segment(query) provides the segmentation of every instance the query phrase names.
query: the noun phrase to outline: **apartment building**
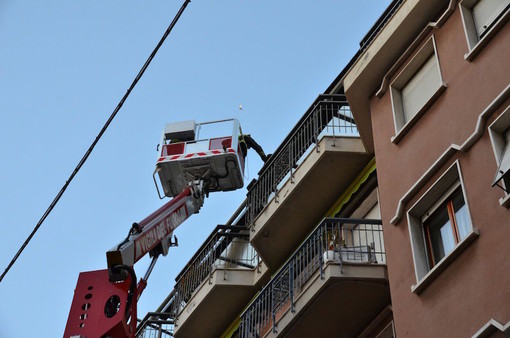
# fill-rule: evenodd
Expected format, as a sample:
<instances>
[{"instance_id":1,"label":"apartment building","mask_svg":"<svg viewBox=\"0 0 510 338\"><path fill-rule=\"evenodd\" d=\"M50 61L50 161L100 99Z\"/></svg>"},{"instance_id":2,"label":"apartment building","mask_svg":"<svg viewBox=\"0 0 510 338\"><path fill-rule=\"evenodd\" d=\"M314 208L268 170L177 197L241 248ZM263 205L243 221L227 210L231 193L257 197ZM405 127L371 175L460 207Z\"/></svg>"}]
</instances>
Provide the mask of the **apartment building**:
<instances>
[{"instance_id":1,"label":"apartment building","mask_svg":"<svg viewBox=\"0 0 510 338\"><path fill-rule=\"evenodd\" d=\"M227 222L215 230L177 278L175 286L158 310L145 316L138 332L139 337L391 337L498 337L510 334L510 272L510 246L505 243L510 234L510 97L509 0L394 0L361 42L359 51L323 94L314 101L261 170L257 180L248 185L247 198Z\"/></svg>"},{"instance_id":2,"label":"apartment building","mask_svg":"<svg viewBox=\"0 0 510 338\"><path fill-rule=\"evenodd\" d=\"M337 86L343 86L365 147L375 153L392 306L395 330L398 337L497 337L510 335L510 246L505 242L510 235L510 27L507 23L510 13L508 0L464 0L460 1L409 0L393 2L391 13L379 23L379 29L372 41L364 45Z\"/></svg>"}]
</instances>

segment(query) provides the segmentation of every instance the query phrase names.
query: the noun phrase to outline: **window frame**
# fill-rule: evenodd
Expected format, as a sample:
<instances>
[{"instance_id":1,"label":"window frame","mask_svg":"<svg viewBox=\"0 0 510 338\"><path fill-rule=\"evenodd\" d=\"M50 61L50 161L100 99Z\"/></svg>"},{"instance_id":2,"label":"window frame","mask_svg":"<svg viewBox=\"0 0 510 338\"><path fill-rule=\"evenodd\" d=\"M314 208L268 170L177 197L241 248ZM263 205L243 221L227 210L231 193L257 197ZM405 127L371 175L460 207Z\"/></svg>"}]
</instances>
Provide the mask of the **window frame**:
<instances>
[{"instance_id":1,"label":"window frame","mask_svg":"<svg viewBox=\"0 0 510 338\"><path fill-rule=\"evenodd\" d=\"M416 284L411 286L411 291L418 294L422 292L450 264L477 238L479 233L475 226L471 217L469 205L465 190L459 163L457 160L447 169L417 201L414 205L410 207L407 213L407 217L416 279ZM432 266L429 261L430 255L423 223L432 216L437 209L442 205L455 193L457 189L461 190L463 199L467 210L467 215L471 228L467 235L457 243L453 249Z\"/></svg>"},{"instance_id":2,"label":"window frame","mask_svg":"<svg viewBox=\"0 0 510 338\"><path fill-rule=\"evenodd\" d=\"M510 8L508 7L501 12L491 24L487 30L483 34L483 36L479 36L476 30L472 9L479 0L462 0L459 4L465 34L468 47L468 51L464 57L467 61L472 61L487 44L507 22L510 18Z\"/></svg>"},{"instance_id":3,"label":"window frame","mask_svg":"<svg viewBox=\"0 0 510 338\"><path fill-rule=\"evenodd\" d=\"M488 127L489 134L493 150L497 166L496 171L498 170L500 166L503 153L507 144L504 134L510 127L510 104L503 111ZM505 192L501 189L504 193L504 195L499 201L501 206L508 208L510 208L510 193ZM510 190L510 187L505 186L506 190ZM510 176L510 173L505 174ZM493 183L493 188L495 185ZM493 173L496 174L497 172Z\"/></svg>"},{"instance_id":4,"label":"window frame","mask_svg":"<svg viewBox=\"0 0 510 338\"><path fill-rule=\"evenodd\" d=\"M391 83L389 87L394 120L395 134L390 141L397 144L401 139L419 119L423 114L437 99L444 91L447 87L446 83L443 81L440 62L434 36L433 34L423 45L406 65L399 73ZM435 60L435 67L438 72L438 80L437 87L431 90L432 94L408 121L405 121L405 113L403 107L402 91L406 86L430 59L432 56Z\"/></svg>"},{"instance_id":5,"label":"window frame","mask_svg":"<svg viewBox=\"0 0 510 338\"><path fill-rule=\"evenodd\" d=\"M465 207L465 202L461 187L460 186L460 182L456 182L444 196L446 197L442 203L434 209L428 212L425 217L422 218L422 224L424 233L424 237L427 243L427 249L429 265L430 269L440 262L442 258L449 254L445 252L442 257L435 257L436 253L433 247L433 239L431 233L431 228L436 225L430 223L437 217L440 212L446 210L451 229L451 233L454 241L454 246L461 242L462 240L458 226L458 221L456 216L456 212L454 208L454 198L458 196L459 192L462 197L463 205Z\"/></svg>"},{"instance_id":6,"label":"window frame","mask_svg":"<svg viewBox=\"0 0 510 338\"><path fill-rule=\"evenodd\" d=\"M385 325L375 337L376 338L384 338L388 337L388 334L391 334L391 337L395 337L396 336L395 334L394 321L392 320L386 325Z\"/></svg>"}]
</instances>

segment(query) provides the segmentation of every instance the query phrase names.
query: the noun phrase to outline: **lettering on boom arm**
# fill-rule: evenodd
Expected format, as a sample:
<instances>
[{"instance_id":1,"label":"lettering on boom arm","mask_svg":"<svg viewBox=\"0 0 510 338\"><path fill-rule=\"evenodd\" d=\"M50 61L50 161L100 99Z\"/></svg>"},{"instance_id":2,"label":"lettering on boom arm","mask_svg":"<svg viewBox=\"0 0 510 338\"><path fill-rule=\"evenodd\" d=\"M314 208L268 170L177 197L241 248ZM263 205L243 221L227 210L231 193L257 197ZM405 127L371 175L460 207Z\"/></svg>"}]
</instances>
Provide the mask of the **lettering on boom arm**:
<instances>
[{"instance_id":1,"label":"lettering on boom arm","mask_svg":"<svg viewBox=\"0 0 510 338\"><path fill-rule=\"evenodd\" d=\"M135 241L135 261L136 261L153 249L161 240L170 235L176 227L186 220L188 216L186 205L183 204L168 215L157 224L150 229L143 233Z\"/></svg>"}]
</instances>

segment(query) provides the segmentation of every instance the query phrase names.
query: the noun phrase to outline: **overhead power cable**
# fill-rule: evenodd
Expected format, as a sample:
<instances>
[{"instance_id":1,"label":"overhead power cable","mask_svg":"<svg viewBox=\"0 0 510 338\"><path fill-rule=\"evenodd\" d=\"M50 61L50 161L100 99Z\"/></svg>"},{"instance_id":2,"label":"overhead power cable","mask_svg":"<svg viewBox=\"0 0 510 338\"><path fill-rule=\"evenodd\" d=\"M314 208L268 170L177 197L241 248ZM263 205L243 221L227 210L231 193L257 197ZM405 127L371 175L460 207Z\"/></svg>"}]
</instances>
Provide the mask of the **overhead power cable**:
<instances>
[{"instance_id":1,"label":"overhead power cable","mask_svg":"<svg viewBox=\"0 0 510 338\"><path fill-rule=\"evenodd\" d=\"M178 12L170 24L157 45L152 52L142 67L125 94L120 101L104 125L101 130L69 177L63 186L42 216L28 237L14 256L5 270L0 277L0 283L21 254L30 241L48 216L54 208L73 179L89 157L96 145L111 123L138 82L148 67L154 57L166 39L184 11L188 4L192 0L185 0Z\"/></svg>"}]
</instances>

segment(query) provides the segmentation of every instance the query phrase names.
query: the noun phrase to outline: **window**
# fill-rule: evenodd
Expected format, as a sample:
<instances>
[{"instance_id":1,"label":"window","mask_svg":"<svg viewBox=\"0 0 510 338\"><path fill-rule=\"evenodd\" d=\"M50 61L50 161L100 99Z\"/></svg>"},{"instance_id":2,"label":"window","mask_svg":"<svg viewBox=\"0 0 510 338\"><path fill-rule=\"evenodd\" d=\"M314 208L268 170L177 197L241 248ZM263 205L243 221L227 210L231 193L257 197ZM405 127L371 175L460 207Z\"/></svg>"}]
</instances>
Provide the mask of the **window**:
<instances>
[{"instance_id":1,"label":"window","mask_svg":"<svg viewBox=\"0 0 510 338\"><path fill-rule=\"evenodd\" d=\"M471 226L467 212L467 208L464 201L461 189L457 187L457 190L439 207L433 213L430 217L423 222L425 235L428 246L429 264L431 268L453 250L455 246L469 234Z\"/></svg>"},{"instance_id":2,"label":"window","mask_svg":"<svg viewBox=\"0 0 510 338\"><path fill-rule=\"evenodd\" d=\"M504 149L501 154L499 166L492 186L497 185L504 190L507 194L510 193L510 128L507 128L503 134L503 138L505 143Z\"/></svg>"},{"instance_id":3,"label":"window","mask_svg":"<svg viewBox=\"0 0 510 338\"><path fill-rule=\"evenodd\" d=\"M394 114L396 135L391 141L398 142L399 138L403 135L436 98L441 94L446 87L442 81L437 54L433 37L431 37L409 63L397 76L390 86L390 90Z\"/></svg>"},{"instance_id":4,"label":"window","mask_svg":"<svg viewBox=\"0 0 510 338\"><path fill-rule=\"evenodd\" d=\"M489 127L489 132L496 160L497 168L492 184L492 186L501 188L504 192L505 196L500 200L500 204L506 207L510 207L510 106L508 106L502 113Z\"/></svg>"},{"instance_id":5,"label":"window","mask_svg":"<svg viewBox=\"0 0 510 338\"><path fill-rule=\"evenodd\" d=\"M503 189L507 194L510 193L510 128L509 128L503 132L503 138L505 142L505 146L503 152L501 153L499 166L497 171L496 176L492 185L497 185ZM503 185L498 184L502 181Z\"/></svg>"},{"instance_id":6,"label":"window","mask_svg":"<svg viewBox=\"0 0 510 338\"><path fill-rule=\"evenodd\" d=\"M433 94L433 92L437 87L440 82L437 60L434 54L429 57L429 58L409 81L404 86L401 91L403 109L404 119L403 123L408 123L417 113L419 110Z\"/></svg>"},{"instance_id":7,"label":"window","mask_svg":"<svg viewBox=\"0 0 510 338\"><path fill-rule=\"evenodd\" d=\"M462 0L460 5L467 41L471 52L466 55L466 59L471 60L492 36L503 26L509 17L510 0Z\"/></svg>"},{"instance_id":8,"label":"window","mask_svg":"<svg viewBox=\"0 0 510 338\"><path fill-rule=\"evenodd\" d=\"M477 233L473 228L462 182L459 164L455 162L421 197L409 210L407 214L417 284L412 286L412 291L418 293L428 285L477 237Z\"/></svg>"},{"instance_id":9,"label":"window","mask_svg":"<svg viewBox=\"0 0 510 338\"><path fill-rule=\"evenodd\" d=\"M510 3L510 0L479 0L473 5L472 9L472 13L475 29L480 39L483 37L508 7Z\"/></svg>"}]
</instances>

